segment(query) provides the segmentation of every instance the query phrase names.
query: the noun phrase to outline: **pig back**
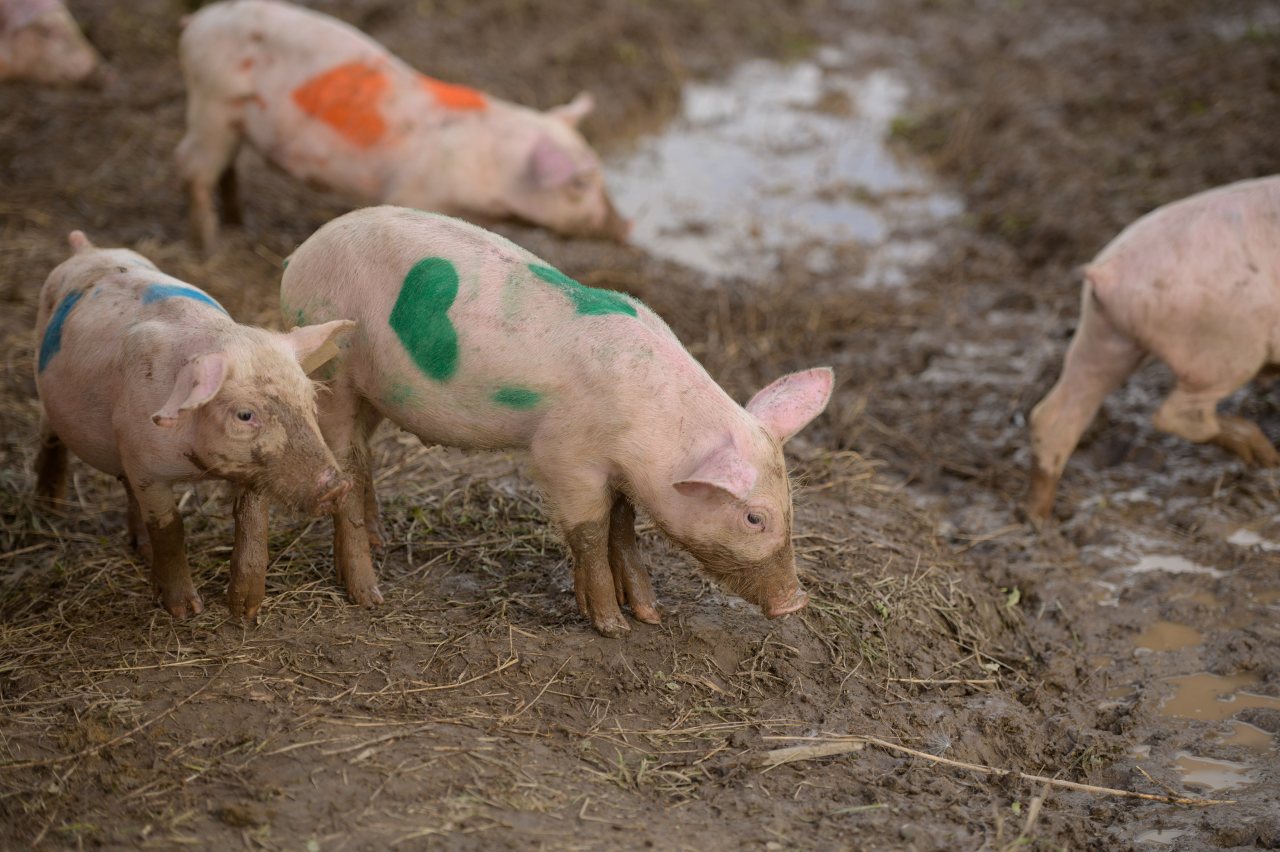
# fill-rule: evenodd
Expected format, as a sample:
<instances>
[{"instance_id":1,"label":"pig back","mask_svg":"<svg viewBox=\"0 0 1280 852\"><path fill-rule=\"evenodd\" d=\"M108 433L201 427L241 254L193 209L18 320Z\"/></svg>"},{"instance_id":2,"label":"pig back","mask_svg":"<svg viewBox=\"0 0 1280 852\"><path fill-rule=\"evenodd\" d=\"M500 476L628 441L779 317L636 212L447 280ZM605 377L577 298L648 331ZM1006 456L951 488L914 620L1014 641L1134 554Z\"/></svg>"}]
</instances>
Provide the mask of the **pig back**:
<instances>
[{"instance_id":1,"label":"pig back","mask_svg":"<svg viewBox=\"0 0 1280 852\"><path fill-rule=\"evenodd\" d=\"M637 300L619 293L584 287L529 252L490 232L449 217L392 207L361 210L328 223L290 257L282 285L282 306L288 324L352 318L360 322L339 367L383 414L426 441L466 447L523 447L547 417L581 420L605 417L627 419L626 407L672 391L681 376L706 376L660 320Z\"/></svg>"},{"instance_id":2,"label":"pig back","mask_svg":"<svg viewBox=\"0 0 1280 852\"><path fill-rule=\"evenodd\" d=\"M1199 351L1212 351L1223 346L1265 349L1272 362L1280 351L1280 176L1241 182L1212 190L1163 206L1130 224L1085 269L1085 277L1110 318L1130 336L1168 363L1175 364Z\"/></svg>"}]
</instances>

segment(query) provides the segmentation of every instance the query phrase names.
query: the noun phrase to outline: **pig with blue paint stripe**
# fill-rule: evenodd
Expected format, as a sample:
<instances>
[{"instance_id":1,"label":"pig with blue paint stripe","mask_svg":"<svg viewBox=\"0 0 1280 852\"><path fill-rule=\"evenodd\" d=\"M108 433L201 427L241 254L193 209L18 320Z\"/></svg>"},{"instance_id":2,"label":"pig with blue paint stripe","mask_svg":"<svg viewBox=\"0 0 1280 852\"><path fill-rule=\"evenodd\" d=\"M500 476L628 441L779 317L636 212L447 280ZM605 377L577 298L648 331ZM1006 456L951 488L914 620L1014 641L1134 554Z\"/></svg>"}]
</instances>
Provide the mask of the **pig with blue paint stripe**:
<instances>
[{"instance_id":1,"label":"pig with blue paint stripe","mask_svg":"<svg viewBox=\"0 0 1280 852\"><path fill-rule=\"evenodd\" d=\"M320 424L327 441L353 474L354 486L335 513L337 570L353 601L367 605L381 601L370 556L370 541L380 539L366 439L384 417L428 443L480 449L524 448L573 557L575 594L580 611L603 636L619 637L630 629L622 604L641 622L658 623L660 614L648 573L636 549L635 508L642 509L662 532L689 551L710 575L773 618L797 611L808 603L797 577L792 540L792 502L782 445L824 409L832 389L832 370L820 368L784 376L756 394L744 409L723 391L656 314L631 296L583 286L529 252L486 230L445 216L385 205L353 212L326 224L291 256L281 283L286 322L355 320L360 329L333 362L330 392L321 395Z\"/></svg>"},{"instance_id":2,"label":"pig with blue paint stripe","mask_svg":"<svg viewBox=\"0 0 1280 852\"><path fill-rule=\"evenodd\" d=\"M230 605L233 615L254 620L265 587L267 503L272 498L314 513L329 512L351 487L318 431L315 386L306 374L337 352L337 340L355 325L345 320L298 328L287 334L237 324L215 300L196 287L164 274L143 256L129 250L97 248L78 230L68 236L74 254L51 272L40 294L36 335L36 383L42 407L40 450L37 459L37 496L57 500L65 494L68 449L94 467L120 478L127 488L130 537L149 561L156 600L175 617L193 616L204 609L187 564L183 527L173 495L173 484L213 477L238 484Z\"/></svg>"}]
</instances>

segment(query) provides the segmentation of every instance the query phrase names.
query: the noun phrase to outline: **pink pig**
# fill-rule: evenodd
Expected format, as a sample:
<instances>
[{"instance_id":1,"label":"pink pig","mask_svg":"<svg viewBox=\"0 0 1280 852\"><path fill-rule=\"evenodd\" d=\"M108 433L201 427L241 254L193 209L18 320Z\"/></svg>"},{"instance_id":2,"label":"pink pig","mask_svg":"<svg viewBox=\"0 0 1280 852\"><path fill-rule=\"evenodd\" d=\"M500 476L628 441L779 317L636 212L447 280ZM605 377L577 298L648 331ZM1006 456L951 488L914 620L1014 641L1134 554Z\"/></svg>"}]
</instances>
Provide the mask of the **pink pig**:
<instances>
[{"instance_id":1,"label":"pink pig","mask_svg":"<svg viewBox=\"0 0 1280 852\"><path fill-rule=\"evenodd\" d=\"M791 537L793 504L781 445L823 410L832 391L832 371L824 367L784 376L762 390L743 409L716 384L657 315L629 295L585 287L518 246L480 228L449 217L389 206L354 211L325 225L291 256L281 284L286 321L357 320L362 330L336 359L331 391L323 396L319 423L332 449L355 471L355 487L335 515L337 569L354 601L365 604L380 601L368 547L379 535L366 443L371 430L385 417L426 442L478 449L525 448L574 558L574 587L579 608L601 634L617 638L630 629L619 605L628 602L636 619L657 624L660 615L647 571L636 550L633 507L641 507L667 536L689 550L712 576L774 618L801 609L808 600L798 581Z\"/></svg>"},{"instance_id":2,"label":"pink pig","mask_svg":"<svg viewBox=\"0 0 1280 852\"><path fill-rule=\"evenodd\" d=\"M59 0L0 0L0 80L21 79L48 84L74 83L83 81L106 82L111 75L101 57L85 38L69 12Z\"/></svg>"},{"instance_id":3,"label":"pink pig","mask_svg":"<svg viewBox=\"0 0 1280 852\"><path fill-rule=\"evenodd\" d=\"M365 201L385 202L474 217L516 217L565 233L624 238L630 226L615 212L605 188L598 158L575 128L594 106L585 93L567 105L542 113L422 75L364 34L333 18L276 0L229 0L204 8L190 19L181 38L180 52L188 93L187 132L177 151L180 171L189 186L193 230L205 250L211 249L219 229L212 202L212 188L221 180L223 218L239 222L233 158L243 139L291 176L326 186Z\"/></svg>"},{"instance_id":4,"label":"pink pig","mask_svg":"<svg viewBox=\"0 0 1280 852\"><path fill-rule=\"evenodd\" d=\"M1107 395L1122 384L1149 353L1161 358L1175 373L1177 386L1152 418L1156 428L1193 441L1217 443L1248 462L1270 467L1280 462L1280 455L1255 423L1246 419L1216 414L1217 403L1250 380L1264 365L1280 362L1280 176L1244 181L1201 193L1157 209L1131 224L1085 267L1081 321L1067 353L1062 377L1030 415L1033 456L1028 512L1035 519L1048 518L1061 472L1079 439Z\"/></svg>"},{"instance_id":5,"label":"pink pig","mask_svg":"<svg viewBox=\"0 0 1280 852\"><path fill-rule=\"evenodd\" d=\"M149 555L155 597L175 618L200 613L204 607L193 585L186 559L183 527L172 492L173 483L205 478L226 479L243 486L235 507L236 531L230 599L232 614L253 620L262 598L266 563L267 496L320 513L339 503L350 486L321 437L315 418L315 388L303 370L320 364L338 350L333 339L355 325L347 320L299 328L286 335L238 324L205 292L163 273L142 255L125 249L96 249L79 230L69 234L73 255L51 272L40 293L37 328L36 383L42 406L41 448L37 461L37 495L58 500L64 494L68 448L93 467L121 478L127 489L130 533L144 555Z\"/></svg>"}]
</instances>

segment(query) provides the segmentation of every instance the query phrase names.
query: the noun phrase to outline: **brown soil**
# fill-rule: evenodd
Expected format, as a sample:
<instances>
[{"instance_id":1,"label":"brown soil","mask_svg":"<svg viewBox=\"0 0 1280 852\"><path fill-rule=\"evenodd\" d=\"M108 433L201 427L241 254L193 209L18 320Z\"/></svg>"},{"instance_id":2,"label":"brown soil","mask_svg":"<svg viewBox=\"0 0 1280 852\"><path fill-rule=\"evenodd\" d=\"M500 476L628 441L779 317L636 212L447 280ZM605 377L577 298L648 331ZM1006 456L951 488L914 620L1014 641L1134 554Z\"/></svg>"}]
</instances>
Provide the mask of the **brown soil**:
<instances>
[{"instance_id":1,"label":"brown soil","mask_svg":"<svg viewBox=\"0 0 1280 852\"><path fill-rule=\"evenodd\" d=\"M242 320L275 325L279 260L348 202L300 187L247 155L242 164L248 223L207 263L190 250L171 154L182 131L183 95L173 50L184 2L70 4L123 79L109 92L0 87L0 319L0 846L259 846L268 848L507 847L1128 848L1145 829L1181 831L1180 848L1280 847L1280 711L1242 710L1239 717L1273 734L1268 753L1215 741L1224 724L1161 716L1172 687L1161 678L1204 671L1252 676L1251 692L1280 697L1277 554L1224 541L1240 525L1276 537L1277 477L1153 431L1148 420L1170 377L1155 365L1109 400L1065 476L1055 525L1037 533L1015 511L1026 480L1025 414L1053 381L1077 313L1072 273L1128 221L1156 205L1216 184L1280 170L1280 11L1268 2L864 2L547 2L323 3L429 73L544 107L591 87L602 107L585 129L607 151L670 116L686 75L720 75L749 54L789 58L855 31L894 45L869 61L912 63L918 88L913 110L895 124L904 150L925 154L966 199L968 215L941 231L939 257L902 291L859 291L787 263L764 284L708 288L701 275L636 251L507 226L503 232L590 284L629 290L652 304L738 399L786 369L833 362L840 382L829 412L794 442L797 547L814 604L780 623L717 591L653 531L642 535L666 618L619 641L597 637L575 611L568 564L517 457L427 448L391 429L379 433L377 463L392 547L380 566L387 604L370 612L347 605L333 577L326 524L276 515L262 623L247 631L230 621L223 601L231 507L220 485L196 484L184 499L189 549L207 612L182 623L151 607L144 565L124 546L124 498L115 482L75 461L71 500L54 510L30 499L38 406L30 371L36 291L74 228L145 253L167 271L205 287ZM1224 792L1235 804L1186 808L986 776L875 747L761 770L758 759L788 736L867 734L946 758L1140 792L1189 794L1172 762L1180 751L1247 762L1257 782ZM1201 630L1202 645L1139 653L1133 638L1159 618ZM1227 402L1280 437L1280 410L1261 384ZM1120 572L1149 553L1177 554L1217 573Z\"/></svg>"}]
</instances>

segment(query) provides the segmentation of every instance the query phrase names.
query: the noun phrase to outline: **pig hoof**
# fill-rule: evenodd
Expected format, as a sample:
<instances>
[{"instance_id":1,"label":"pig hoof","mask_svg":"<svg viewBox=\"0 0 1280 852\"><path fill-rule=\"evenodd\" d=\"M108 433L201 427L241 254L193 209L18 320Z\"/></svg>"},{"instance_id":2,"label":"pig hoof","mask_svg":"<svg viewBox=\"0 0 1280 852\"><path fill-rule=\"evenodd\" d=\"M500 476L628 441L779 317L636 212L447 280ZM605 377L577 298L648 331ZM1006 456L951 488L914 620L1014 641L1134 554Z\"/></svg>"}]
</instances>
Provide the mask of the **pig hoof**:
<instances>
[{"instance_id":1,"label":"pig hoof","mask_svg":"<svg viewBox=\"0 0 1280 852\"><path fill-rule=\"evenodd\" d=\"M593 619L593 627L600 634L608 638L621 638L627 635L631 629L625 618L619 615L617 618L601 619Z\"/></svg>"},{"instance_id":2,"label":"pig hoof","mask_svg":"<svg viewBox=\"0 0 1280 852\"><path fill-rule=\"evenodd\" d=\"M384 603L384 598L375 583L370 585L358 588L350 588L348 591L349 597L354 604L365 608L369 608L380 605Z\"/></svg>"},{"instance_id":3,"label":"pig hoof","mask_svg":"<svg viewBox=\"0 0 1280 852\"><path fill-rule=\"evenodd\" d=\"M633 616L639 621L651 625L656 625L661 623L661 617L657 608L653 606L646 606L642 605L638 606L633 604L631 608Z\"/></svg>"},{"instance_id":4,"label":"pig hoof","mask_svg":"<svg viewBox=\"0 0 1280 852\"><path fill-rule=\"evenodd\" d=\"M169 614L175 619L182 620L198 615L203 612L204 604L196 591L192 590L188 592L171 595L161 592L158 596L158 601Z\"/></svg>"}]
</instances>

